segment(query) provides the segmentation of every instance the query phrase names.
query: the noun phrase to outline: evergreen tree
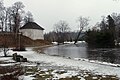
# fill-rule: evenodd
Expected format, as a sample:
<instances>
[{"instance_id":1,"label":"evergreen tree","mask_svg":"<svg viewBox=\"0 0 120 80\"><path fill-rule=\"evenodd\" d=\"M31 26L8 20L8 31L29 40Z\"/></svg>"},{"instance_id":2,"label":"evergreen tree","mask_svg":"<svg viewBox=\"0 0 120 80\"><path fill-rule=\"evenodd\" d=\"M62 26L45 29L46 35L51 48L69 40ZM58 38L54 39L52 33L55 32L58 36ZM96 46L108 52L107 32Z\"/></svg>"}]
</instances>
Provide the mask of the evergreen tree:
<instances>
[{"instance_id":1,"label":"evergreen tree","mask_svg":"<svg viewBox=\"0 0 120 80\"><path fill-rule=\"evenodd\" d=\"M101 29L99 30L93 30L95 29L87 31L86 34L86 42L89 44L87 45L91 47L104 48L108 48L115 47L115 36L116 32L115 29L115 25L114 21L110 15L108 15L107 20L108 21L103 21L101 22L102 26L101 24Z\"/></svg>"},{"instance_id":2,"label":"evergreen tree","mask_svg":"<svg viewBox=\"0 0 120 80\"><path fill-rule=\"evenodd\" d=\"M107 18L108 20L107 19L109 30L111 34L112 35L114 40L116 39L116 32L115 27L115 23L113 19L109 14Z\"/></svg>"}]
</instances>

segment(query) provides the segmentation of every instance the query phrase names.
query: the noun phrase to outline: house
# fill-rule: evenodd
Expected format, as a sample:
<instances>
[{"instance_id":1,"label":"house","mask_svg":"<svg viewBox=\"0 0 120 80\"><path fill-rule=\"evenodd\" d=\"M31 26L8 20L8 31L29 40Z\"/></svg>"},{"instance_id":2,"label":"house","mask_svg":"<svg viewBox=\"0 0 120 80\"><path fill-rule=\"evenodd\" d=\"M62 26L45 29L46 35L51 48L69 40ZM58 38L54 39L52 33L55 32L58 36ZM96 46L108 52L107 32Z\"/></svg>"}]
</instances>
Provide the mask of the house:
<instances>
[{"instance_id":1,"label":"house","mask_svg":"<svg viewBox=\"0 0 120 80\"><path fill-rule=\"evenodd\" d=\"M40 39L44 39L43 32L44 28L43 28L36 23L34 22L30 22L26 23L22 28L21 26L20 31L23 35L28 37L34 40Z\"/></svg>"}]
</instances>

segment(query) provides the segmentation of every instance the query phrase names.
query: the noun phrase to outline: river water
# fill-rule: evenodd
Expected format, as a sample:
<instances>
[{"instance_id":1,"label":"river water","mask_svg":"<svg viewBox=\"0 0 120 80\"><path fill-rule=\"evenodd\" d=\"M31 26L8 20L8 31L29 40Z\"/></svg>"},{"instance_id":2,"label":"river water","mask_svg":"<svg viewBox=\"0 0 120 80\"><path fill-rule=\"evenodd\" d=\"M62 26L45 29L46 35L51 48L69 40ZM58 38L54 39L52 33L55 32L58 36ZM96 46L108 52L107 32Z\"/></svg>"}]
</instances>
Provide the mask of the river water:
<instances>
[{"instance_id":1,"label":"river water","mask_svg":"<svg viewBox=\"0 0 120 80\"><path fill-rule=\"evenodd\" d=\"M118 48L113 48L101 49L103 48L99 49L101 48L97 49L94 49L88 48L84 42L82 43L80 43L76 45L72 44L59 45L57 46L49 47L45 49L44 48L44 53L49 54L47 55L58 56L70 58L84 58L92 60L95 60L107 62L118 64L120 64L120 49Z\"/></svg>"}]
</instances>

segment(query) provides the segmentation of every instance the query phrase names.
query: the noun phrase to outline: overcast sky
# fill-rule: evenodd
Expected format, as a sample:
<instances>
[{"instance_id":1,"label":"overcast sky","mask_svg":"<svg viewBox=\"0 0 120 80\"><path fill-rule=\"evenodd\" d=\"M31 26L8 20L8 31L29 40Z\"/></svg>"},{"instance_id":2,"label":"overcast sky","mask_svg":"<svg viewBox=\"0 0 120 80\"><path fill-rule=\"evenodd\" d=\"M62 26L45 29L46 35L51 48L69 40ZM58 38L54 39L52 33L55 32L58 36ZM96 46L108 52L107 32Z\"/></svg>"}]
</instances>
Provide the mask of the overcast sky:
<instances>
[{"instance_id":1,"label":"overcast sky","mask_svg":"<svg viewBox=\"0 0 120 80\"><path fill-rule=\"evenodd\" d=\"M100 21L101 20L101 16L106 16L114 12L116 13L120 13L120 1L106 0L4 0L5 7L6 6L10 6L15 2L19 1L23 2L23 3L25 6L25 10L28 11L32 12L33 16L34 16L35 22L36 22L44 28L45 28L45 32L48 32L53 30L53 25L59 21L60 20L64 20L68 22L69 23L69 27L71 27L71 30L76 30L78 29L76 19L80 16L90 17L91 20L90 25L94 25L95 23Z\"/></svg>"}]
</instances>

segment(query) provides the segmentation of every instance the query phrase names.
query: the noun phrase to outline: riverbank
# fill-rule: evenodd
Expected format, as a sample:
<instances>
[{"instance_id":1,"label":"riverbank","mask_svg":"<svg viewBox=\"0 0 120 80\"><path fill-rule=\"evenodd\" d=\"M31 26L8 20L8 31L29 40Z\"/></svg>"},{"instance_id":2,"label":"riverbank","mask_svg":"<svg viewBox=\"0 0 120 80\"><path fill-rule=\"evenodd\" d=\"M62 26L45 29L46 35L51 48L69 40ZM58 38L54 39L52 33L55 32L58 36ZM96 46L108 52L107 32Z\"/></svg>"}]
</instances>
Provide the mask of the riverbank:
<instances>
[{"instance_id":1,"label":"riverbank","mask_svg":"<svg viewBox=\"0 0 120 80\"><path fill-rule=\"evenodd\" d=\"M16 52L19 54L27 58L29 61L34 63L35 61L37 66L41 65L43 64L41 63L46 64L49 66L48 68L49 69L49 67L52 67L54 68L54 66L57 66L59 70L59 67L62 67L63 69L65 68L66 70L66 66L69 70L69 68L75 70L80 71L84 71L89 72L89 75L91 72L91 75L98 76L106 76L108 78L114 78L112 77L116 78L112 80L118 80L117 76L118 77L120 78L120 67L118 66L113 66L108 64L110 63L106 64L98 63L93 61L89 62L89 61L82 59L84 60L79 60L81 59L77 60L69 59L61 57L55 56L51 56L44 54L39 54L33 51L31 50L33 49L27 49L27 51L25 52Z\"/></svg>"},{"instance_id":2,"label":"riverbank","mask_svg":"<svg viewBox=\"0 0 120 80\"><path fill-rule=\"evenodd\" d=\"M16 38L15 36L17 35L14 33L9 32L11 33L8 32L2 32L4 33L0 33L0 47L3 47L3 45L7 47L17 47L15 46L19 47L17 46L25 47L29 47L34 46L32 47L39 46L50 45L51 43L45 40L41 39L34 40L30 38L23 35L20 35L18 34L19 37ZM17 41L19 43L16 43L16 39ZM20 41L19 42L19 40L20 40Z\"/></svg>"},{"instance_id":3,"label":"riverbank","mask_svg":"<svg viewBox=\"0 0 120 80\"><path fill-rule=\"evenodd\" d=\"M120 67L118 66L110 65L109 63L103 64L105 63L100 63L95 61L91 61L83 59L72 59L66 58L55 56L51 56L44 54L39 54L31 49L34 49L32 48L27 48L27 51L24 51L20 52L14 51L14 52L10 50L9 52L8 50L8 54L11 55L16 52L24 57L26 57L28 60L29 61L25 63L19 62L14 62L11 57L3 58L5 57L1 58L0 57L0 61L4 62L4 64L0 64L0 66L12 66L18 64L16 65L22 66L24 72L25 73L20 76L19 75L19 80L52 80L50 79L59 80L81 80L99 80L97 79L104 80L119 80L120 76Z\"/></svg>"},{"instance_id":4,"label":"riverbank","mask_svg":"<svg viewBox=\"0 0 120 80\"><path fill-rule=\"evenodd\" d=\"M46 45L35 47L32 49L34 51L41 54L44 54L44 49L50 47L55 46L51 44L52 45Z\"/></svg>"}]
</instances>

